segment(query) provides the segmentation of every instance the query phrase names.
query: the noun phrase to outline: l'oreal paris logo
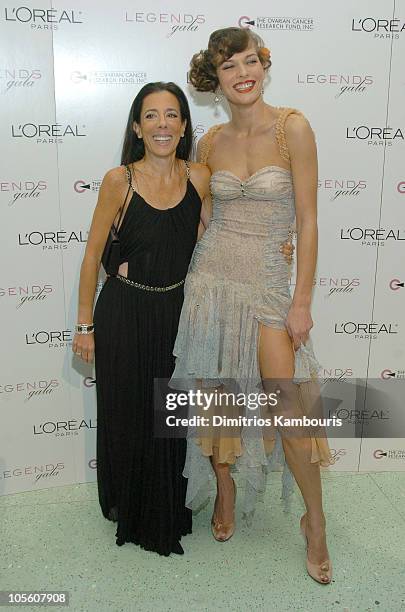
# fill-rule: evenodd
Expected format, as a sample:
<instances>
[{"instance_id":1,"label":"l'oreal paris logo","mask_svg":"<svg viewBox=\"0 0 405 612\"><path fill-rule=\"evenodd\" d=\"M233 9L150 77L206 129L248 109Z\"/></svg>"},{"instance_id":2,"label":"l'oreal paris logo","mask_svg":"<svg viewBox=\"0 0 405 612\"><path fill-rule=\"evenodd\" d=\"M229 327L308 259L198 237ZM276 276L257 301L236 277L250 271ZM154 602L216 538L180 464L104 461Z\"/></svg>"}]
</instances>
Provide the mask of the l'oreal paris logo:
<instances>
[{"instance_id":1,"label":"l'oreal paris logo","mask_svg":"<svg viewBox=\"0 0 405 612\"><path fill-rule=\"evenodd\" d=\"M72 24L79 24L83 23L82 18L82 11L68 10L53 8L33 8L25 6L17 7L4 7L3 19L7 22L29 23L32 29L42 30L57 29L58 25L63 23Z\"/></svg>"},{"instance_id":2,"label":"l'oreal paris logo","mask_svg":"<svg viewBox=\"0 0 405 612\"><path fill-rule=\"evenodd\" d=\"M369 228L354 227L346 229L341 227L340 231L340 240L367 241L377 241L377 242L390 240L395 241L405 241L405 231L397 228L391 228L387 229L381 228Z\"/></svg>"},{"instance_id":3,"label":"l'oreal paris logo","mask_svg":"<svg viewBox=\"0 0 405 612\"><path fill-rule=\"evenodd\" d=\"M399 38L400 33L404 31L405 27L405 21L398 19L386 18L386 19L370 17L352 18L351 29L354 32L374 33L374 38L384 39Z\"/></svg>"},{"instance_id":4,"label":"l'oreal paris logo","mask_svg":"<svg viewBox=\"0 0 405 612\"><path fill-rule=\"evenodd\" d=\"M377 126L373 127L362 125L360 126L346 127L346 139L351 140L367 141L368 144L375 145L380 145L391 146L394 141L404 141L404 135L401 128L381 127Z\"/></svg>"},{"instance_id":5,"label":"l'oreal paris logo","mask_svg":"<svg viewBox=\"0 0 405 612\"><path fill-rule=\"evenodd\" d=\"M388 322L377 323L375 322L359 322L347 321L347 322L334 323L334 334L341 334L352 335L356 338L369 339L375 339L380 335L388 336L389 335L398 333L398 323Z\"/></svg>"},{"instance_id":6,"label":"l'oreal paris logo","mask_svg":"<svg viewBox=\"0 0 405 612\"><path fill-rule=\"evenodd\" d=\"M86 242L88 232L83 230L71 231L58 230L45 232L37 231L33 231L29 233L22 234L18 234L18 246L42 246L43 249L65 249L72 244L82 244Z\"/></svg>"},{"instance_id":7,"label":"l'oreal paris logo","mask_svg":"<svg viewBox=\"0 0 405 612\"><path fill-rule=\"evenodd\" d=\"M27 123L25 124L11 125L11 133L13 138L46 138L44 137L53 138L61 138L66 136L79 137L85 137L86 135L83 129L85 126L80 127L76 124L41 124Z\"/></svg>"}]
</instances>

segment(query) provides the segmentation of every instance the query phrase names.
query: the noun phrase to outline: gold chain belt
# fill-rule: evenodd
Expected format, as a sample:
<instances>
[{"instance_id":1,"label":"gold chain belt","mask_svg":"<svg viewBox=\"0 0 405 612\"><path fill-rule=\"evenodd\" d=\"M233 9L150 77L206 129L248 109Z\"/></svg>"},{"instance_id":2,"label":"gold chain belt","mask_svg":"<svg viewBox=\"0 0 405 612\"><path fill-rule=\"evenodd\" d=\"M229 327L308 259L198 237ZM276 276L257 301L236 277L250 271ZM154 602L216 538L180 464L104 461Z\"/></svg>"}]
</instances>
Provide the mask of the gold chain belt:
<instances>
[{"instance_id":1,"label":"gold chain belt","mask_svg":"<svg viewBox=\"0 0 405 612\"><path fill-rule=\"evenodd\" d=\"M117 273L116 278L125 283L134 287L148 291L165 292L176 288L184 284L185 280L184 279L177 283L169 286L161 287L157 287L145 285L138 283L118 274Z\"/></svg>"}]
</instances>

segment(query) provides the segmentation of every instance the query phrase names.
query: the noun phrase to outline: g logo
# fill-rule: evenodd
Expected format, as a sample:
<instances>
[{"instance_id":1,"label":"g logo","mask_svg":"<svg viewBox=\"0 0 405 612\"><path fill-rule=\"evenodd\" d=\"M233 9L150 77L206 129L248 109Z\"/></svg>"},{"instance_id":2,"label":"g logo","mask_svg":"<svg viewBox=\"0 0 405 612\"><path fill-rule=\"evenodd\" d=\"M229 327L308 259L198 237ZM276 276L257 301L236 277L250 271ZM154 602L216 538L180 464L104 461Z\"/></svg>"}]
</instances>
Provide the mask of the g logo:
<instances>
[{"instance_id":1,"label":"g logo","mask_svg":"<svg viewBox=\"0 0 405 612\"><path fill-rule=\"evenodd\" d=\"M77 84L87 79L87 76L82 74L80 71L75 71L71 73L71 79L73 83Z\"/></svg>"},{"instance_id":2,"label":"g logo","mask_svg":"<svg viewBox=\"0 0 405 612\"><path fill-rule=\"evenodd\" d=\"M398 279L392 279L389 284L390 289L395 291L402 287L404 287L404 283L402 282Z\"/></svg>"},{"instance_id":3,"label":"g logo","mask_svg":"<svg viewBox=\"0 0 405 612\"><path fill-rule=\"evenodd\" d=\"M380 449L376 449L373 454L374 458L379 459L384 458L382 457L386 456L386 452Z\"/></svg>"},{"instance_id":4,"label":"g logo","mask_svg":"<svg viewBox=\"0 0 405 612\"><path fill-rule=\"evenodd\" d=\"M251 20L250 17L246 16L241 16L238 21L238 23L239 27L243 28L248 29L255 24L254 20Z\"/></svg>"},{"instance_id":5,"label":"g logo","mask_svg":"<svg viewBox=\"0 0 405 612\"><path fill-rule=\"evenodd\" d=\"M87 189L85 181L81 180L79 180L74 183L74 190L78 193L84 193L86 190Z\"/></svg>"},{"instance_id":6,"label":"g logo","mask_svg":"<svg viewBox=\"0 0 405 612\"><path fill-rule=\"evenodd\" d=\"M85 377L83 381L84 386L88 387L89 388L95 385L96 384L96 380L94 378L90 377Z\"/></svg>"}]
</instances>

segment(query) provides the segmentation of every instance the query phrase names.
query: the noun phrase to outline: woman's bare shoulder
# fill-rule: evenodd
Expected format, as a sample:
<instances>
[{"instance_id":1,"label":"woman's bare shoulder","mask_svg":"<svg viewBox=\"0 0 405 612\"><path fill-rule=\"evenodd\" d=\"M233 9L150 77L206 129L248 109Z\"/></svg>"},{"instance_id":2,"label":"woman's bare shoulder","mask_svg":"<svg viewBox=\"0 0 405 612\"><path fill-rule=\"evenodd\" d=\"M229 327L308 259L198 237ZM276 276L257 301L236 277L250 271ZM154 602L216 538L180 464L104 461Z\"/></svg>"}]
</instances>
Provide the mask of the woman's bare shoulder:
<instances>
[{"instance_id":1,"label":"woman's bare shoulder","mask_svg":"<svg viewBox=\"0 0 405 612\"><path fill-rule=\"evenodd\" d=\"M198 142L197 147L197 159L203 163L206 163L207 161L212 147L213 141L218 132L223 130L223 129L226 124L218 124L211 127L204 136L202 136Z\"/></svg>"},{"instance_id":2,"label":"woman's bare shoulder","mask_svg":"<svg viewBox=\"0 0 405 612\"><path fill-rule=\"evenodd\" d=\"M313 141L315 137L312 127L307 117L302 112L295 109L291 109L292 112L289 112L285 118L283 129L289 147L299 143L304 144Z\"/></svg>"},{"instance_id":3,"label":"woman's bare shoulder","mask_svg":"<svg viewBox=\"0 0 405 612\"><path fill-rule=\"evenodd\" d=\"M122 200L122 195L128 187L128 181L126 167L121 165L108 170L105 174L102 183L100 190L103 194L108 196L112 198L121 198Z\"/></svg>"},{"instance_id":4,"label":"woman's bare shoulder","mask_svg":"<svg viewBox=\"0 0 405 612\"><path fill-rule=\"evenodd\" d=\"M200 163L194 163L190 163L190 177L193 184L197 190L199 194L202 199L206 197L209 193L209 185L210 181L211 173L207 165Z\"/></svg>"},{"instance_id":5,"label":"woman's bare shoulder","mask_svg":"<svg viewBox=\"0 0 405 612\"><path fill-rule=\"evenodd\" d=\"M126 178L126 167L122 165L121 166L115 167L108 170L105 174L103 180L104 185L113 187L121 184Z\"/></svg>"},{"instance_id":6,"label":"woman's bare shoulder","mask_svg":"<svg viewBox=\"0 0 405 612\"><path fill-rule=\"evenodd\" d=\"M209 167L206 164L194 162L190 162L190 172L198 177L202 180L206 180L210 178L211 174Z\"/></svg>"},{"instance_id":7,"label":"woman's bare shoulder","mask_svg":"<svg viewBox=\"0 0 405 612\"><path fill-rule=\"evenodd\" d=\"M198 144L204 145L205 144L210 141L215 134L227 124L220 123L222 124L216 124L210 127L204 135L199 139Z\"/></svg>"}]
</instances>

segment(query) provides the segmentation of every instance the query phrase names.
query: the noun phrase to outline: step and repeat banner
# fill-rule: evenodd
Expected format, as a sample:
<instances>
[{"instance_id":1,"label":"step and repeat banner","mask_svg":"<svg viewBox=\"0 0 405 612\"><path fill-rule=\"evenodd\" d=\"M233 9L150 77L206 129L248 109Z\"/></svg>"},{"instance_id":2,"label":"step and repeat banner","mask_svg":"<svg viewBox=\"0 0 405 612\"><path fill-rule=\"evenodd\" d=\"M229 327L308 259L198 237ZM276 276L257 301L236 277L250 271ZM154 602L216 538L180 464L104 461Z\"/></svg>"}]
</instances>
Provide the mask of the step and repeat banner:
<instances>
[{"instance_id":1,"label":"step and repeat banner","mask_svg":"<svg viewBox=\"0 0 405 612\"><path fill-rule=\"evenodd\" d=\"M217 28L240 25L259 33L271 50L273 64L265 86L265 99L272 105L297 107L307 116L316 134L319 157L319 256L313 303L313 339L324 377L333 381L362 379L365 385L378 380L389 386L405 376L404 263L405 225L405 119L403 59L405 52L405 6L397 1L361 0L327 4L321 0L285 0L221 3L213 2L102 0L94 4L83 0L0 2L0 48L1 152L0 189L1 230L0 249L1 366L0 375L0 494L96 480L95 438L97 429L94 370L72 357L71 346L76 315L79 270L101 180L107 170L119 164L124 129L132 100L145 82L172 79L185 90L191 106L196 142L213 124L229 120L226 106L215 107L213 94L199 94L188 84L188 66L192 54L207 46L209 34ZM405 443L400 433L397 438L344 437L329 440L336 459L333 470L405 470ZM373 423L376 427L389 418L389 405L384 399L373 406L341 405L337 415L348 423Z\"/></svg>"}]
</instances>

